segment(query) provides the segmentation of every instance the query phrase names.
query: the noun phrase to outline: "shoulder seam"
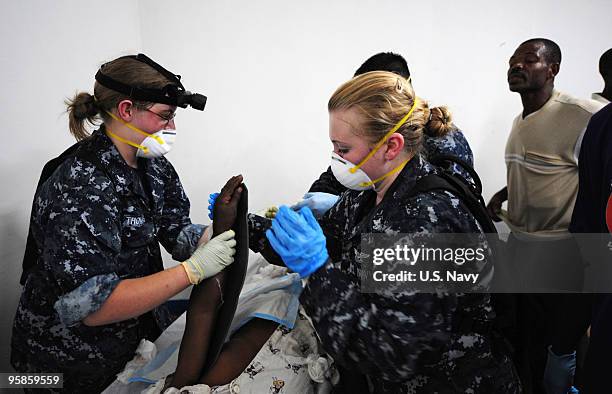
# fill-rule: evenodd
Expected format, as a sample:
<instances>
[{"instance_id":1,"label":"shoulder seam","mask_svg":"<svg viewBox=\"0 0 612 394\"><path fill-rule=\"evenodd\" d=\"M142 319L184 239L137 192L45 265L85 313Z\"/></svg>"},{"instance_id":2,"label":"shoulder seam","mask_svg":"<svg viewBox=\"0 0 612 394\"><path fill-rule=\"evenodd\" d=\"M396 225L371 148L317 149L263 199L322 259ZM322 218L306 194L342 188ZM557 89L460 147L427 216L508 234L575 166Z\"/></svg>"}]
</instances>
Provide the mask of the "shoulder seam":
<instances>
[{"instance_id":1,"label":"shoulder seam","mask_svg":"<svg viewBox=\"0 0 612 394\"><path fill-rule=\"evenodd\" d=\"M563 99L557 96L556 101L558 102L565 105L576 107L582 110L588 114L592 115L599 111L598 110L598 109L591 110L583 100L571 98L571 100Z\"/></svg>"}]
</instances>

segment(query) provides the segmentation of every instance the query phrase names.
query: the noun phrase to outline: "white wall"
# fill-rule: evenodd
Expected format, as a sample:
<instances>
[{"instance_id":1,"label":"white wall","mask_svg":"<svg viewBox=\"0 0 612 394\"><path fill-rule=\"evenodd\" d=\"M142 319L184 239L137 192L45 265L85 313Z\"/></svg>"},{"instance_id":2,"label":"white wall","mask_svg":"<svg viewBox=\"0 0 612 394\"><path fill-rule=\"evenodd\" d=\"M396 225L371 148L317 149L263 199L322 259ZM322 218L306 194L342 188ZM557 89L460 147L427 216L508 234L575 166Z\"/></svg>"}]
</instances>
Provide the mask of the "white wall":
<instances>
[{"instance_id":1,"label":"white wall","mask_svg":"<svg viewBox=\"0 0 612 394\"><path fill-rule=\"evenodd\" d=\"M0 340L0 371L8 370L8 344L12 319L19 292L18 280L33 193L43 163L71 144L62 100L78 90L92 90L94 73L102 62L127 53L142 51L181 76L187 88L209 97L206 111L181 110L176 121L179 133L175 150L169 154L192 201L193 220L206 223L207 194L219 189L230 175L242 173L249 188L252 209L296 201L328 163L331 146L327 138L327 100L338 85L347 80L367 57L382 50L402 53L408 60L417 94L437 104L447 104L472 145L487 197L505 184L503 150L512 118L521 110L519 96L508 91L505 79L508 58L521 41L538 35L553 39L562 47L563 60L556 87L583 98L602 88L596 65L601 53L612 46L611 2L604 0L581 1L519 0L513 2L469 1L416 2L395 0L377 1L207 1L195 0L171 2L159 0L87 2L30 0L4 3L0 26L2 41L0 71L2 130L0 181L4 193L0 201Z\"/></svg>"},{"instance_id":2,"label":"white wall","mask_svg":"<svg viewBox=\"0 0 612 394\"><path fill-rule=\"evenodd\" d=\"M180 133L176 149L169 155L182 176L198 214L204 216L205 196L222 185L229 175L241 172L251 189L251 206L258 207L295 200L328 164L331 147L327 137L327 100L338 85L347 80L366 58L379 51L390 50L403 54L408 60L417 94L438 104L449 104L457 123L465 132L474 150L477 168L485 182L485 194L489 196L505 184L503 149L512 119L521 109L519 96L508 91L505 74L509 57L523 40L537 36L551 37L561 46L564 55L557 87L582 98L602 89L597 67L599 56L612 45L612 28L606 16L612 9L610 1L517 1L510 3L483 0L459 2L371 1L336 1L292 2L271 0L257 1L202 2L195 0L181 2L181 7L168 8L165 1L147 1L148 7L141 7L143 50L183 75L188 89L199 89L210 97L205 112L186 111L177 118ZM206 156L194 154L194 146Z\"/></svg>"},{"instance_id":3,"label":"white wall","mask_svg":"<svg viewBox=\"0 0 612 394\"><path fill-rule=\"evenodd\" d=\"M0 35L2 41L0 51L0 115L2 122L0 153L0 183L2 190L0 207L0 372L9 370L8 362L11 326L20 291L19 279L33 194L43 165L74 142L68 132L63 99L73 96L76 90L92 90L94 76L101 63L121 55L137 51L142 48L139 5L137 1L109 0L98 2L28 0L3 2L0 17Z\"/></svg>"}]
</instances>

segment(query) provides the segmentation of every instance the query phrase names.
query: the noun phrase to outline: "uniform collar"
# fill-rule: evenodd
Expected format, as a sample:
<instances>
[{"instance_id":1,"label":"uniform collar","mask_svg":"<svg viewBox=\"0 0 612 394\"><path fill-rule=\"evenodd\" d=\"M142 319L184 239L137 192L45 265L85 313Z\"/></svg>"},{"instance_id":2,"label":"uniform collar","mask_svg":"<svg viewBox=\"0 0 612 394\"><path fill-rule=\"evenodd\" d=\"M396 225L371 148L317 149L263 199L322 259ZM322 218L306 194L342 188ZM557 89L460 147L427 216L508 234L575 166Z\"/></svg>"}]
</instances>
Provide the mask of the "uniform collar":
<instances>
[{"instance_id":1,"label":"uniform collar","mask_svg":"<svg viewBox=\"0 0 612 394\"><path fill-rule=\"evenodd\" d=\"M388 210L397 209L398 205L405 204L405 196L410 194L419 179L435 171L432 165L427 162L420 154L416 154L404 167L387 191L382 201L375 207L376 192L372 190L361 191L355 198L356 209L349 225L351 238L361 234L371 232L371 227L372 219L380 213Z\"/></svg>"},{"instance_id":2,"label":"uniform collar","mask_svg":"<svg viewBox=\"0 0 612 394\"><path fill-rule=\"evenodd\" d=\"M433 166L426 161L421 154L416 154L406 165L394 181L385 195L381 204L389 197L390 200L401 198L412 190L415 186L418 180L428 174L434 172Z\"/></svg>"},{"instance_id":3,"label":"uniform collar","mask_svg":"<svg viewBox=\"0 0 612 394\"><path fill-rule=\"evenodd\" d=\"M123 158L112 141L107 135L105 131L104 124L98 130L94 131L88 141L89 147L97 156L100 161L106 168L106 172L110 176L117 193L124 195L136 194L148 201L150 194L144 188L142 182L145 178L156 175L151 173L158 166L152 166L147 161L151 159L138 160L139 169L135 169L129 166ZM151 193L154 195L160 195L160 193ZM145 175L141 177L140 172Z\"/></svg>"}]
</instances>

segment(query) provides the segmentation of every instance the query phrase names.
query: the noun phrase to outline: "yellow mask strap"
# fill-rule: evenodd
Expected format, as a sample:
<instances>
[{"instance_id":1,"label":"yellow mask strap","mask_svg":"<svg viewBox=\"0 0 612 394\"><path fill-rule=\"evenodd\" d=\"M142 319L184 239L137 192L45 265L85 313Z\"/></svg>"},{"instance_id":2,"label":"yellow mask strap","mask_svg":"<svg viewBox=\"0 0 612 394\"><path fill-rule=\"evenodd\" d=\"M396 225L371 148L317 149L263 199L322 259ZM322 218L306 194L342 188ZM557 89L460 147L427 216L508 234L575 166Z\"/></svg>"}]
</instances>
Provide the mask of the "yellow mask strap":
<instances>
[{"instance_id":1,"label":"yellow mask strap","mask_svg":"<svg viewBox=\"0 0 612 394\"><path fill-rule=\"evenodd\" d=\"M132 130L137 132L145 136L150 137L154 139L161 145L163 145L164 141L162 140L157 136L156 135L147 133L143 131L129 123L126 122L115 115L109 111L106 111L108 115L112 117L113 119L122 123L126 126ZM110 134L121 141L124 142L128 143L125 139L121 139L114 134ZM133 143L129 143L130 145L135 146Z\"/></svg>"},{"instance_id":2,"label":"yellow mask strap","mask_svg":"<svg viewBox=\"0 0 612 394\"><path fill-rule=\"evenodd\" d=\"M408 159L405 161L397 167L380 177L372 181L368 182L363 182L358 185L362 187L367 187L375 184L383 180L389 176L393 174L402 170L405 166L411 159Z\"/></svg>"},{"instance_id":3,"label":"yellow mask strap","mask_svg":"<svg viewBox=\"0 0 612 394\"><path fill-rule=\"evenodd\" d=\"M146 154L148 154L149 150L149 148L145 146L137 144L133 142L123 138L117 135L112 132L107 128L105 128L106 130L107 135L136 148L141 150Z\"/></svg>"},{"instance_id":4,"label":"yellow mask strap","mask_svg":"<svg viewBox=\"0 0 612 394\"><path fill-rule=\"evenodd\" d=\"M415 109L419 99L415 96L413 104L410 110L390 131L380 140L369 154L359 163L354 167L349 170L351 173L355 173L361 166L365 164L366 161L370 159L392 134L396 132L410 117Z\"/></svg>"}]
</instances>

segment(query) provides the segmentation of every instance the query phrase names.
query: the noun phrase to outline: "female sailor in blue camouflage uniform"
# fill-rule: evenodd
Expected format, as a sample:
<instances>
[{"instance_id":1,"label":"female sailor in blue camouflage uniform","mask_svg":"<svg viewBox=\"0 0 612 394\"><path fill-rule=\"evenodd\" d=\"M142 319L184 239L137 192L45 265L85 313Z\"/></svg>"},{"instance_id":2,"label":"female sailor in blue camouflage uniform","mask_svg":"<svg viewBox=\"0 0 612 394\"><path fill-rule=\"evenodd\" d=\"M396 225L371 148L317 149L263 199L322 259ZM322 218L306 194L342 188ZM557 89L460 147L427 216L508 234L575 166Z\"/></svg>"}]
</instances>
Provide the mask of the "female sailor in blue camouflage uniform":
<instances>
[{"instance_id":1,"label":"female sailor in blue camouflage uniform","mask_svg":"<svg viewBox=\"0 0 612 394\"><path fill-rule=\"evenodd\" d=\"M189 216L190 204L173 166L162 156L169 151L176 134L174 117L177 106L204 109L205 97L185 91L179 78L141 54L116 59L102 66L96 77L94 95L79 93L68 104L70 131L80 141L66 152L57 168L38 188L33 202L30 229L34 241L36 260L24 274L24 285L13 326L11 362L18 372L59 372L64 374L64 392L100 392L132 357L141 338L154 339L169 322L169 316L160 305L182 290L216 274L233 261L235 243L233 231L225 232L205 243L204 226L191 223ZM164 270L159 243L182 264ZM101 118L104 124L90 136L85 127L85 121L92 123Z\"/></svg>"},{"instance_id":2,"label":"female sailor in blue camouflage uniform","mask_svg":"<svg viewBox=\"0 0 612 394\"><path fill-rule=\"evenodd\" d=\"M366 377L374 393L519 393L520 386L508 354L494 345L489 328L494 315L488 294L402 292L369 294L361 291L361 279L365 271L359 260L362 234L375 233L395 234L402 233L482 233L481 226L459 200L448 191L413 192L418 180L437 171L419 152L424 129L428 127L452 127L448 122L428 123L430 111L426 102L417 98L405 79L389 72L370 72L357 77L341 86L329 100L330 138L334 146L332 169L336 178L349 189L341 195L340 200L317 222L308 207L297 212L282 206L273 221L251 215L249 220L252 230L250 247L269 255L271 246L287 266L308 279L301 297L302 304L311 319L325 349L345 371L357 371ZM368 392L366 383L361 392Z\"/></svg>"},{"instance_id":3,"label":"female sailor in blue camouflage uniform","mask_svg":"<svg viewBox=\"0 0 612 394\"><path fill-rule=\"evenodd\" d=\"M443 156L450 156L463 162L473 169L473 154L465 135L457 126L452 123L450 112L444 107L437 107L430 111L429 118L430 126L423 131L421 152L425 158L433 158ZM336 203L340 194L347 190L335 177L330 166L312 185L302 200L292 207L295 211L304 206L308 206L318 218ZM380 52L367 59L355 72L354 77L373 71L388 71L393 72L411 81L411 74L406 61L401 55L389 52ZM464 167L456 163L440 163L452 173L459 175L475 186L474 181ZM434 127L438 122L440 127ZM445 126L451 123L451 127Z\"/></svg>"},{"instance_id":4,"label":"female sailor in blue camouflage uniform","mask_svg":"<svg viewBox=\"0 0 612 394\"><path fill-rule=\"evenodd\" d=\"M450 155L473 167L473 154L464 133L453 123L451 127L445 127L433 130L424 130L421 153L424 158L432 158ZM321 216L336 203L340 194L347 190L335 177L330 166L326 171L322 173L318 179L314 181L304 199L293 206L295 210L307 205L316 215ZM441 122L445 124L452 123L451 114L443 107L432 108L430 116L430 123ZM461 176L469 182L474 183L470 175L462 166L451 162L449 169L451 173Z\"/></svg>"}]
</instances>

